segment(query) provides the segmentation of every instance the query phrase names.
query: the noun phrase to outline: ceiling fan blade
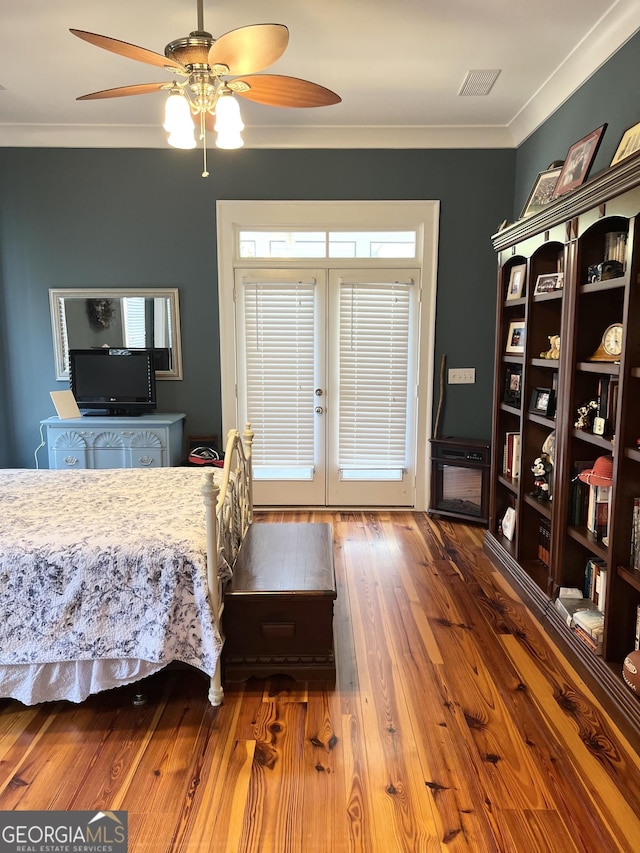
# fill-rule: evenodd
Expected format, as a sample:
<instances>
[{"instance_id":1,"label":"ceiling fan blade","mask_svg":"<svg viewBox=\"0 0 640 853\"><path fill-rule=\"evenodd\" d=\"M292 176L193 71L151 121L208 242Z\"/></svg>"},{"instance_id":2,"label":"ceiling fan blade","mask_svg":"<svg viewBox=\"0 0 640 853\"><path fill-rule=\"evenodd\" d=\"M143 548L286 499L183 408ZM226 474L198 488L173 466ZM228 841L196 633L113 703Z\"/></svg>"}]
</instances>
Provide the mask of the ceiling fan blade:
<instances>
[{"instance_id":1,"label":"ceiling fan blade","mask_svg":"<svg viewBox=\"0 0 640 853\"><path fill-rule=\"evenodd\" d=\"M170 83L165 82L161 83L146 83L108 89L80 96L76 100L80 101L84 100L101 99L145 94L159 91L163 89L168 91L171 87Z\"/></svg>"},{"instance_id":2,"label":"ceiling fan blade","mask_svg":"<svg viewBox=\"0 0 640 853\"><path fill-rule=\"evenodd\" d=\"M184 72L183 66L159 53L109 37L96 34L76 29L69 29L72 34L94 45L131 59L162 67L169 67Z\"/></svg>"},{"instance_id":3,"label":"ceiling fan blade","mask_svg":"<svg viewBox=\"0 0 640 853\"><path fill-rule=\"evenodd\" d=\"M222 65L227 66L230 75L249 74L261 70L269 66L282 56L288 44L289 34L288 28L280 24L257 24L232 30L219 37L210 48L208 62L209 66Z\"/></svg>"},{"instance_id":4,"label":"ceiling fan blade","mask_svg":"<svg viewBox=\"0 0 640 853\"><path fill-rule=\"evenodd\" d=\"M229 86L235 93L249 100L266 105L297 108L326 106L340 103L342 99L337 94L322 86L299 78L280 75L268 75L250 75L230 81ZM245 85L250 89L243 91Z\"/></svg>"}]
</instances>

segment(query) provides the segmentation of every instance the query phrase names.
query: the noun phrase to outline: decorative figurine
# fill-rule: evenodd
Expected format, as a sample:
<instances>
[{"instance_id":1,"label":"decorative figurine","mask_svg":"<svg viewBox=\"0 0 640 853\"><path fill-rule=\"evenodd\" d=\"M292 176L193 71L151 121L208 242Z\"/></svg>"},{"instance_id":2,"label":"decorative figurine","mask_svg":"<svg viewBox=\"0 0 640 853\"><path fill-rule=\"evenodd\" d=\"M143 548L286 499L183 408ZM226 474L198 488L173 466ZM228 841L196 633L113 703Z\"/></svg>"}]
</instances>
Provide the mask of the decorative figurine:
<instances>
[{"instance_id":1,"label":"decorative figurine","mask_svg":"<svg viewBox=\"0 0 640 853\"><path fill-rule=\"evenodd\" d=\"M535 459L531 467L534 477L534 488L530 495L538 500L547 501L551 499L551 475L553 467L549 459L548 455L543 453Z\"/></svg>"},{"instance_id":2,"label":"decorative figurine","mask_svg":"<svg viewBox=\"0 0 640 853\"><path fill-rule=\"evenodd\" d=\"M593 421L598 408L598 402L592 399L591 401L577 409L577 419L574 424L575 428L580 430L591 431L593 426Z\"/></svg>"},{"instance_id":3,"label":"decorative figurine","mask_svg":"<svg viewBox=\"0 0 640 853\"><path fill-rule=\"evenodd\" d=\"M540 353L540 357L547 359L559 359L560 353L560 335L552 335L547 337L550 344L550 348L548 351Z\"/></svg>"}]
</instances>

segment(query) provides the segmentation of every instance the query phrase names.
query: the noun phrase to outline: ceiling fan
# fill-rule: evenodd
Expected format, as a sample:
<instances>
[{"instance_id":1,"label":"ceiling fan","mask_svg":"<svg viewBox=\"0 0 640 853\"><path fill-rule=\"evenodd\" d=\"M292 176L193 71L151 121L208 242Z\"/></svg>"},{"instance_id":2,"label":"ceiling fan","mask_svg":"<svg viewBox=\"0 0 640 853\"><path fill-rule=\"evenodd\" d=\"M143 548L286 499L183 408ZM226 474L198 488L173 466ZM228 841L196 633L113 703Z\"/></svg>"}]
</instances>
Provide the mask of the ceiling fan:
<instances>
[{"instance_id":1,"label":"ceiling fan","mask_svg":"<svg viewBox=\"0 0 640 853\"><path fill-rule=\"evenodd\" d=\"M169 143L177 148L195 148L194 127L199 126L203 147L204 164L203 177L208 176L206 160L206 131L215 130L218 135L216 146L226 148L237 148L243 144L240 134L243 127L238 105L233 96L238 95L248 100L271 106L300 108L325 106L340 103L341 98L325 87L302 79L288 76L256 73L272 65L285 52L289 37L288 28L282 24L266 23L247 26L229 31L216 39L203 28L203 0L197 0L197 29L188 36L171 41L164 49L164 55L117 39L71 28L72 34L94 45L131 59L160 67L176 75L179 79L117 87L80 96L77 100L92 100L168 91L164 127L169 133Z\"/></svg>"}]
</instances>

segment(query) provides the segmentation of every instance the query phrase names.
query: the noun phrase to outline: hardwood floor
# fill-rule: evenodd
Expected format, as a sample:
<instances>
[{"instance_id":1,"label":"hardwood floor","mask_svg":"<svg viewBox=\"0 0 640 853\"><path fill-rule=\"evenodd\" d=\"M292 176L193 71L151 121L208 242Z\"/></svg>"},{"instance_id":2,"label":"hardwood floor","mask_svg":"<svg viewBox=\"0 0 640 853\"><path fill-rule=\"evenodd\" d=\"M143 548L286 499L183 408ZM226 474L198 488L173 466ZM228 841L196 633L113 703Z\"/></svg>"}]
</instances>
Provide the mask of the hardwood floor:
<instances>
[{"instance_id":1,"label":"hardwood floor","mask_svg":"<svg viewBox=\"0 0 640 853\"><path fill-rule=\"evenodd\" d=\"M637 745L627 743L574 671L547 640L534 619L481 552L483 528L437 521L421 513L270 512L257 514L256 521L327 521L333 524L338 595L334 622L338 676L336 685L299 683L283 678L227 686L223 707L214 710L206 701L207 681L199 672L171 670L148 679L149 703L134 708L128 688L97 696L78 706L62 703L29 708L7 701L0 703L0 809L126 809L129 815L129 851L199 851L279 853L386 853L426 851L506 851L510 853L596 853L640 850L640 759Z\"/></svg>"}]
</instances>

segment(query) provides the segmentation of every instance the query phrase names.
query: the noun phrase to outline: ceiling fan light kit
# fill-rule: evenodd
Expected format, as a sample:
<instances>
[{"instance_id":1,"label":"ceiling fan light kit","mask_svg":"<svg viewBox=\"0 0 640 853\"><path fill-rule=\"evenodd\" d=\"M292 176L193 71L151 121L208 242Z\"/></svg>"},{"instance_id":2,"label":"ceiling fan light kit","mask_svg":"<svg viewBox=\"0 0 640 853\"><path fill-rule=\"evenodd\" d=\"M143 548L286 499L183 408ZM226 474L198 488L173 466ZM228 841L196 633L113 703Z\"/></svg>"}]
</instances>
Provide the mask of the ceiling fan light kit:
<instances>
[{"instance_id":1,"label":"ceiling fan light kit","mask_svg":"<svg viewBox=\"0 0 640 853\"><path fill-rule=\"evenodd\" d=\"M197 146L194 130L198 128L203 150L203 177L208 176L206 157L206 133L213 128L217 135L215 143L218 148L235 149L244 145L241 134L244 126L235 94L258 103L282 107L317 107L340 103L340 97L324 87L299 78L257 73L275 62L286 51L289 35L287 27L281 24L260 24L242 27L228 32L216 39L203 29L203 0L197 0L198 28L187 37L174 40L165 46L164 55L113 38L75 29L69 30L72 34L94 45L126 57L160 67L184 79L161 83L140 84L105 90L81 96L77 100L91 100L168 91L163 126L173 147L188 149Z\"/></svg>"}]
</instances>

